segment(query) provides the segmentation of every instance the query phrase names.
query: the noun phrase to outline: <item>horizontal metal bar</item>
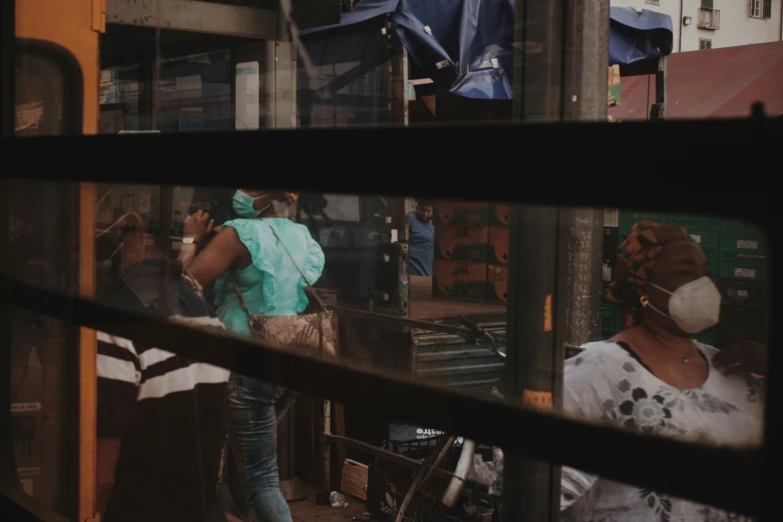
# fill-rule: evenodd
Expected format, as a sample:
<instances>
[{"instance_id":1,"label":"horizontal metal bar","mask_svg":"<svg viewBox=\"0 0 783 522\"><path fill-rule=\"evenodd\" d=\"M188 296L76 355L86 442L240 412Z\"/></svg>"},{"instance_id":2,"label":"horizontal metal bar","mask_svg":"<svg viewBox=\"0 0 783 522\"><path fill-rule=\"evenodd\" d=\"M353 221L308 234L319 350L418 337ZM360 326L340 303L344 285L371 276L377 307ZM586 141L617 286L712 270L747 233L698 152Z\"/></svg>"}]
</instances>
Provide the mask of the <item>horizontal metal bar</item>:
<instances>
[{"instance_id":1,"label":"horizontal metal bar","mask_svg":"<svg viewBox=\"0 0 783 522\"><path fill-rule=\"evenodd\" d=\"M583 470L614 480L643 487L755 517L765 512L765 465L763 449L718 447L635 433L611 426L518 407L507 402L474 396L392 374L385 367L382 372L345 361L324 360L263 346L249 338L229 334L219 330L186 326L148 314L117 309L86 299L40 289L0 274L0 296L6 295L10 304L152 346L316 396L326 396L345 405L372 406L398 421L424 425L450 433L456 433L481 443L502 447L505 451Z\"/></svg>"},{"instance_id":2,"label":"horizontal metal bar","mask_svg":"<svg viewBox=\"0 0 783 522\"><path fill-rule=\"evenodd\" d=\"M250 131L231 133L225 131L152 135L122 135L12 137L14 157L38 157L41 168L27 179L59 180L55 155L41 155L42 150L66 149L88 153L99 150L108 157L122 157L127 171L133 173L125 182L158 184L193 185L192 171L220 170L219 160L194 154L193 150L208 150L218 142L237 154L255 148L261 140L267 150L294 150L304 152L296 156L297 171L321 175L263 179L257 182L264 188L354 195L359 194L409 197L414 185L407 181L388 183L387 179L399 179L400 162L378 162L378 143L391 143L417 161L405 163L407 180L422 178L429 182L416 185L415 192L420 197L480 201L513 201L518 204L602 207L613 208L630 206L637 210L653 209L660 212L697 213L738 218L756 223L765 229L772 199L768 191L747 191L741 199L730 193L718 191L695 206L687 191L648 190L629 201L609 191L559 190L560 186L547 179L549 190L527 191L498 190L492 183L457 184L444 194L442 172L468 173L483 168L483 155L432 155L432 143L471 143L471 150L513 150L524 142L529 150L546 150L553 143L576 143L579 154L560 154L548 159L551 171L572 171L583 165L603 165L606 159L603 149L586 145L594 142L613 143L612 153L615 164L634 164L636 176L653 178L661 174L655 162L638 162L638 144L654 142L673 133L684 138L667 142L666 157L677 158L678 173L704 168L702 159L692 153L693 147L740 149L774 147L779 123L772 119L764 121L707 119L697 121L663 122L655 125L642 121L611 125L604 123L560 123L556 124L415 126L406 128L357 126L342 128ZM214 186L234 189L247 184L246 173L239 169L223 169L220 176L208 176L198 181L200 187ZM144 155L128 155L127 150L165 150L160 169L150 169ZM80 181L119 183L117 172L110 169L97 169ZM367 176L367 165L373 165L373 176Z\"/></svg>"},{"instance_id":3,"label":"horizontal metal bar","mask_svg":"<svg viewBox=\"0 0 783 522\"><path fill-rule=\"evenodd\" d=\"M283 39L287 31L282 31L278 35L278 12L271 10L192 0L106 0L106 15L107 23L193 32L251 38L263 40L273 40Z\"/></svg>"},{"instance_id":4,"label":"horizontal metal bar","mask_svg":"<svg viewBox=\"0 0 783 522\"><path fill-rule=\"evenodd\" d=\"M382 314L349 308L334 306L328 307L337 313L341 317L348 317L362 321L373 323L382 323L390 326L404 328L414 328L428 331L432 331L460 336L464 338L472 336L472 332L465 327L435 323L410 319L403 317Z\"/></svg>"}]
</instances>

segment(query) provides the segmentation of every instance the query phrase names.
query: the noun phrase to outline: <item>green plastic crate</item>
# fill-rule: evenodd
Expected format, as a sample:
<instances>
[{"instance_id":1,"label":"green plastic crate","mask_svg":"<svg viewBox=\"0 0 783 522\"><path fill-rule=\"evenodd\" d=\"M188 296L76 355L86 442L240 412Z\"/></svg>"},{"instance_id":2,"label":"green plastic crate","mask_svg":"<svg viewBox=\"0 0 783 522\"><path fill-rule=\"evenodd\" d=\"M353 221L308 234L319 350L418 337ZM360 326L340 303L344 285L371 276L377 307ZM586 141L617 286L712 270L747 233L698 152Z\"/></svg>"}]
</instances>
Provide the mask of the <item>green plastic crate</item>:
<instances>
[{"instance_id":1,"label":"green plastic crate","mask_svg":"<svg viewBox=\"0 0 783 522\"><path fill-rule=\"evenodd\" d=\"M692 239L697 243L704 249L713 248L719 247L720 243L720 235L716 232L706 232L698 233L691 231L689 228L688 231Z\"/></svg>"},{"instance_id":2,"label":"green plastic crate","mask_svg":"<svg viewBox=\"0 0 783 522\"><path fill-rule=\"evenodd\" d=\"M724 220L721 225L720 249L727 251L766 254L766 243L762 231L747 223Z\"/></svg>"},{"instance_id":3,"label":"green plastic crate","mask_svg":"<svg viewBox=\"0 0 783 522\"><path fill-rule=\"evenodd\" d=\"M708 235L717 237L720 233L722 220L714 218L688 215L677 215L672 217L667 221L679 223L684 226L691 235ZM717 246L717 244L705 246Z\"/></svg>"},{"instance_id":4,"label":"green plastic crate","mask_svg":"<svg viewBox=\"0 0 783 522\"><path fill-rule=\"evenodd\" d=\"M715 340L715 328L713 327L702 332L694 337L695 340L702 343L707 345L714 346Z\"/></svg>"},{"instance_id":5,"label":"green plastic crate","mask_svg":"<svg viewBox=\"0 0 783 522\"><path fill-rule=\"evenodd\" d=\"M719 274L721 278L734 279L744 279L758 281L766 281L768 277L768 258L764 255L756 254L752 254L722 250L720 254L719 267Z\"/></svg>"},{"instance_id":6,"label":"green plastic crate","mask_svg":"<svg viewBox=\"0 0 783 522\"><path fill-rule=\"evenodd\" d=\"M600 340L605 340L609 339L618 333L613 330L607 330L601 329L600 332Z\"/></svg>"},{"instance_id":7,"label":"green plastic crate","mask_svg":"<svg viewBox=\"0 0 783 522\"><path fill-rule=\"evenodd\" d=\"M645 212L628 212L620 211L619 215L618 230L619 234L627 236L634 224L640 221L652 221L662 223L670 221L674 216L670 214Z\"/></svg>"},{"instance_id":8,"label":"green plastic crate","mask_svg":"<svg viewBox=\"0 0 783 522\"><path fill-rule=\"evenodd\" d=\"M614 330L617 328L618 318L617 307L614 305L602 305L600 313L601 326L601 330Z\"/></svg>"}]
</instances>

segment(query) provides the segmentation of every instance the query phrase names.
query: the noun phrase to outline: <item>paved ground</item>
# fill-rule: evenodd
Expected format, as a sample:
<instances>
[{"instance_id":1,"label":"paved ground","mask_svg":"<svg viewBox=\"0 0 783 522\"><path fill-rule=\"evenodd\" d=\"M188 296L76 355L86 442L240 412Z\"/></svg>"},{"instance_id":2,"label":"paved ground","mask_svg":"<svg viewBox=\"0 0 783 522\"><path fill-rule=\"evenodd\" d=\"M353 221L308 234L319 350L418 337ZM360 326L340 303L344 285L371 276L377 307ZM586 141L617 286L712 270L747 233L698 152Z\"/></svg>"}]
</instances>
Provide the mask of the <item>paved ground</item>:
<instances>
[{"instance_id":1,"label":"paved ground","mask_svg":"<svg viewBox=\"0 0 783 522\"><path fill-rule=\"evenodd\" d=\"M348 508L337 509L327 505L317 505L313 494L306 500L289 503L291 509L293 520L307 522L316 521L320 522L355 521L367 521L374 520L366 511L364 504L361 500L349 497L347 500L349 504Z\"/></svg>"}]
</instances>

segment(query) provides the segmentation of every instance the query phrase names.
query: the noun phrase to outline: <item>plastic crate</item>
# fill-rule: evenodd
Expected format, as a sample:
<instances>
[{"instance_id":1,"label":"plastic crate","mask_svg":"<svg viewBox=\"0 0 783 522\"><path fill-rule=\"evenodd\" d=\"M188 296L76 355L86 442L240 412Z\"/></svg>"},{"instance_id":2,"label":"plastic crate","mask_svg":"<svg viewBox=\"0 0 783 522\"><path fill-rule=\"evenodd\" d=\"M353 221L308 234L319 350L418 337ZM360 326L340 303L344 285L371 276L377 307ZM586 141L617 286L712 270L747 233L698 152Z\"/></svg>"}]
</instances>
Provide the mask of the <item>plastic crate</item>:
<instances>
[{"instance_id":1,"label":"plastic crate","mask_svg":"<svg viewBox=\"0 0 783 522\"><path fill-rule=\"evenodd\" d=\"M765 255L757 254L752 254L722 250L720 254L719 267L719 274L721 278L734 279L742 279L758 281L766 281L768 277L768 260Z\"/></svg>"},{"instance_id":2,"label":"plastic crate","mask_svg":"<svg viewBox=\"0 0 783 522\"><path fill-rule=\"evenodd\" d=\"M682 225L688 230L689 234L696 235L705 235L714 236L716 240L721 231L721 220L716 218L686 215L677 215L672 217L667 221L678 223ZM713 245L703 245L706 246L717 246L717 243Z\"/></svg>"},{"instance_id":3,"label":"plastic crate","mask_svg":"<svg viewBox=\"0 0 783 522\"><path fill-rule=\"evenodd\" d=\"M715 328L713 327L702 332L694 337L695 340L702 343L707 345L714 346L715 340Z\"/></svg>"},{"instance_id":4,"label":"plastic crate","mask_svg":"<svg viewBox=\"0 0 783 522\"><path fill-rule=\"evenodd\" d=\"M765 307L757 307L744 305L722 304L720 322L715 326L716 336L725 345L744 340L754 341L765 345L769 342L770 319L769 310Z\"/></svg>"},{"instance_id":5,"label":"plastic crate","mask_svg":"<svg viewBox=\"0 0 783 522\"><path fill-rule=\"evenodd\" d=\"M713 281L717 281L720 273L720 256L718 248L702 248L703 252L704 252L707 264L710 270L710 276Z\"/></svg>"},{"instance_id":6,"label":"plastic crate","mask_svg":"<svg viewBox=\"0 0 783 522\"><path fill-rule=\"evenodd\" d=\"M631 230L634 224L640 221L650 221L664 223L672 220L674 216L670 214L646 212L634 212L620 211L619 216L619 222L618 231L620 235L626 236Z\"/></svg>"},{"instance_id":7,"label":"plastic crate","mask_svg":"<svg viewBox=\"0 0 783 522\"><path fill-rule=\"evenodd\" d=\"M714 249L720 246L720 237L718 232L702 232L700 233L694 232L689 229L688 231L692 239L697 243L704 249Z\"/></svg>"},{"instance_id":8,"label":"plastic crate","mask_svg":"<svg viewBox=\"0 0 783 522\"><path fill-rule=\"evenodd\" d=\"M600 323L601 330L614 330L617 328L618 318L617 307L613 305L602 305L600 313L601 313L601 325Z\"/></svg>"},{"instance_id":9,"label":"plastic crate","mask_svg":"<svg viewBox=\"0 0 783 522\"><path fill-rule=\"evenodd\" d=\"M729 304L753 306L766 308L769 304L769 286L766 282L738 279L725 279L721 278L718 282L718 286L721 294L723 304Z\"/></svg>"},{"instance_id":10,"label":"plastic crate","mask_svg":"<svg viewBox=\"0 0 783 522\"><path fill-rule=\"evenodd\" d=\"M751 225L746 223L734 221L723 221L721 226L720 249L726 251L766 254L766 242L762 231Z\"/></svg>"}]
</instances>

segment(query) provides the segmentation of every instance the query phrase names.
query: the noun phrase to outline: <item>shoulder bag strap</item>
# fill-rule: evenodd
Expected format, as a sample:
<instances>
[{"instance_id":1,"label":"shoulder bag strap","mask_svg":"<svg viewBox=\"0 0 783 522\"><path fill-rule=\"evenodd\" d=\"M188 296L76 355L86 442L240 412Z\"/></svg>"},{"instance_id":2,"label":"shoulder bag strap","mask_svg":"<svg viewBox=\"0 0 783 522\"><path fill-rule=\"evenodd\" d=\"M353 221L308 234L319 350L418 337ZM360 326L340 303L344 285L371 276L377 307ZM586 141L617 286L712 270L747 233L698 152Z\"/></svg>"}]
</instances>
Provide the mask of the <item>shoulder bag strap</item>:
<instances>
[{"instance_id":1,"label":"shoulder bag strap","mask_svg":"<svg viewBox=\"0 0 783 522\"><path fill-rule=\"evenodd\" d=\"M230 273L234 288L239 299L242 308L245 312L247 316L249 323L250 321L250 314L244 298L242 294L236 279L234 270L232 269ZM252 324L251 327L252 330Z\"/></svg>"}]
</instances>

